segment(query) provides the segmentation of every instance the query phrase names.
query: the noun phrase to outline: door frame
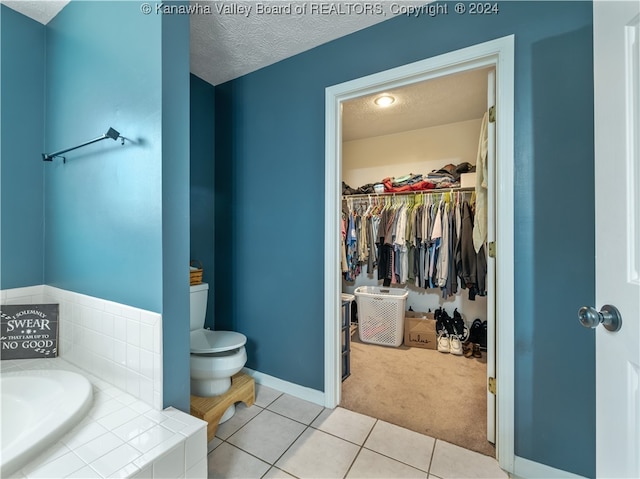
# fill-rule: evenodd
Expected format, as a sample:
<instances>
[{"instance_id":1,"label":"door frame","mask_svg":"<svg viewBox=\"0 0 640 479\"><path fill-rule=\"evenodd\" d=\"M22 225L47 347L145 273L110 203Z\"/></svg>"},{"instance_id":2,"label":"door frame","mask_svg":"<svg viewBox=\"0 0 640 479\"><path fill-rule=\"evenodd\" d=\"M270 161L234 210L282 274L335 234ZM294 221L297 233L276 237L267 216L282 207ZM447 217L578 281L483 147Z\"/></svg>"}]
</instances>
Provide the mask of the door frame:
<instances>
[{"instance_id":1,"label":"door frame","mask_svg":"<svg viewBox=\"0 0 640 479\"><path fill-rule=\"evenodd\" d=\"M507 471L513 471L514 460L514 221L514 76L515 36L511 35L325 88L325 176L324 253L325 257L324 278L324 406L334 408L340 403L341 389L341 324L340 225L342 154L342 131L341 102L370 94L472 69L494 66L496 71L496 124L495 213L496 225L495 230L496 254L501 260L496 262L496 326L499 320L500 327L496 328L496 379L499 393L496 398L496 453L500 466Z\"/></svg>"}]
</instances>

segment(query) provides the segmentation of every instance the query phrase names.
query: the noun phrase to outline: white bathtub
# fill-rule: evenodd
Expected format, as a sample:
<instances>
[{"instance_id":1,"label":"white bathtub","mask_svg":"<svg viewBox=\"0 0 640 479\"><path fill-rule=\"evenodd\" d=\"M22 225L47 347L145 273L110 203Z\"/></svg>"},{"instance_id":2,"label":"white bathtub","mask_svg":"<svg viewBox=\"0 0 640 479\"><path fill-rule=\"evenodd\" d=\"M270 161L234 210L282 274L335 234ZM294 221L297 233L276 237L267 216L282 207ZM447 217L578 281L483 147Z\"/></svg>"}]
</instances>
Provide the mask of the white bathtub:
<instances>
[{"instance_id":1,"label":"white bathtub","mask_svg":"<svg viewBox=\"0 0 640 479\"><path fill-rule=\"evenodd\" d=\"M1 430L0 477L7 477L24 466L76 425L88 412L92 404L92 385L84 376L70 371L50 369L46 370L30 370L4 373L0 374Z\"/></svg>"}]
</instances>

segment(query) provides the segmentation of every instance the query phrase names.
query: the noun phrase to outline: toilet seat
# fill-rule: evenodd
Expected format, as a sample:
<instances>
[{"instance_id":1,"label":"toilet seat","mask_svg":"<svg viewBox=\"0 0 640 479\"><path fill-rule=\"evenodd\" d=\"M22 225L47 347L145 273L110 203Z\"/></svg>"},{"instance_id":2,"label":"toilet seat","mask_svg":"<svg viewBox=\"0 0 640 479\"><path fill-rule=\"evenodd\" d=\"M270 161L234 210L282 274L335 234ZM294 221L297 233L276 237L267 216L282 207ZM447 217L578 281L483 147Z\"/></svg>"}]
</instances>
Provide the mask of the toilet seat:
<instances>
[{"instance_id":1,"label":"toilet seat","mask_svg":"<svg viewBox=\"0 0 640 479\"><path fill-rule=\"evenodd\" d=\"M244 346L247 339L243 334L229 331L214 331L206 329L200 329L190 332L190 346L192 354L206 354L226 352L235 350Z\"/></svg>"}]
</instances>

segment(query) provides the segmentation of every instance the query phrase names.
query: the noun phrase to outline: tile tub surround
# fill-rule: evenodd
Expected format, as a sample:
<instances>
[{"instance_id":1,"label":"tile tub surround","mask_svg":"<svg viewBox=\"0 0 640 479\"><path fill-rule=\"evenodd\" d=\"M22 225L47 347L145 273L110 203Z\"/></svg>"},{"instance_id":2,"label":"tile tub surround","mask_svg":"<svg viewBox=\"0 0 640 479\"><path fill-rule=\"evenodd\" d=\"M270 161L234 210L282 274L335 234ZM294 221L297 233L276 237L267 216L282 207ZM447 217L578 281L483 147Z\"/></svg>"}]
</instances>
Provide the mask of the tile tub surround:
<instances>
[{"instance_id":1,"label":"tile tub surround","mask_svg":"<svg viewBox=\"0 0 640 479\"><path fill-rule=\"evenodd\" d=\"M30 478L62 478L71 477L88 479L95 478L203 478L207 477L206 423L183 412L170 408L158 411L142 401L102 380L83 371L61 358L52 359L14 360L0 362L2 372L30 369L64 369L79 372L90 380L94 389L93 405L85 419L37 458L11 477L19 479Z\"/></svg>"},{"instance_id":2,"label":"tile tub surround","mask_svg":"<svg viewBox=\"0 0 640 479\"><path fill-rule=\"evenodd\" d=\"M158 410L162 410L162 318L160 314L105 300L44 285L3 290L0 294L0 304L21 304L56 303L60 304L59 331L59 356L88 372L141 400Z\"/></svg>"}]
</instances>

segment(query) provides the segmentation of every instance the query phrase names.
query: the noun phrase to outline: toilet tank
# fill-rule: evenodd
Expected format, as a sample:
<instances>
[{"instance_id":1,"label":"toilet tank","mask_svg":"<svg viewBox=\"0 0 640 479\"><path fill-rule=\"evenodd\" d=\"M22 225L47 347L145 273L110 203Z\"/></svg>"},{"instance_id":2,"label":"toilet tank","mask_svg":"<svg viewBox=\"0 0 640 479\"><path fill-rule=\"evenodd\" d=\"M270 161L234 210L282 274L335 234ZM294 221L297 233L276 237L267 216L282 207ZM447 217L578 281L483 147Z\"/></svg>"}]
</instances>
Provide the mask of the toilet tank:
<instances>
[{"instance_id":1,"label":"toilet tank","mask_svg":"<svg viewBox=\"0 0 640 479\"><path fill-rule=\"evenodd\" d=\"M207 306L208 292L209 287L207 283L202 283L200 284L190 286L190 330L200 329L204 327Z\"/></svg>"}]
</instances>

